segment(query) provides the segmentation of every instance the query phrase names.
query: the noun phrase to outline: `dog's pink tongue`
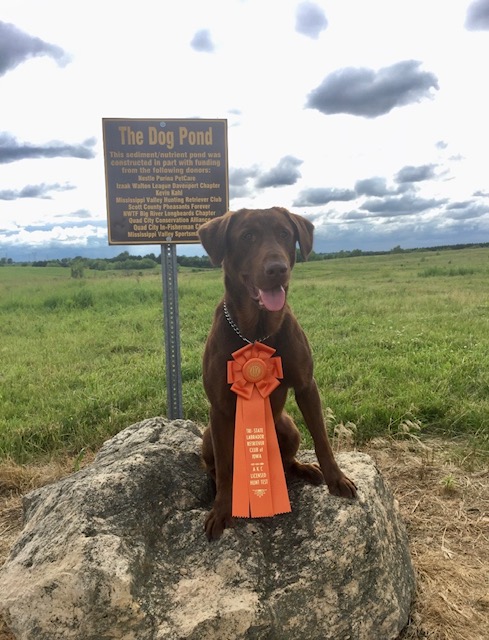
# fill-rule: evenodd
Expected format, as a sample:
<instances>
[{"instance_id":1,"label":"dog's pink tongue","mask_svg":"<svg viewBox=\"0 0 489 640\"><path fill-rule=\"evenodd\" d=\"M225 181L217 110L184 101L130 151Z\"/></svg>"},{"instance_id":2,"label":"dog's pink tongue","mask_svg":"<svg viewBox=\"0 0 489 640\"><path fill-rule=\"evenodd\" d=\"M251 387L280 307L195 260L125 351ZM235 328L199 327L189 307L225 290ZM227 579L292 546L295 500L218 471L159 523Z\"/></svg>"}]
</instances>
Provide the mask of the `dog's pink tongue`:
<instances>
[{"instance_id":1,"label":"dog's pink tongue","mask_svg":"<svg viewBox=\"0 0 489 640\"><path fill-rule=\"evenodd\" d=\"M280 311L283 307L285 303L285 297L286 297L284 288L281 286L275 289L267 290L259 290L260 299L262 303L268 311Z\"/></svg>"}]
</instances>

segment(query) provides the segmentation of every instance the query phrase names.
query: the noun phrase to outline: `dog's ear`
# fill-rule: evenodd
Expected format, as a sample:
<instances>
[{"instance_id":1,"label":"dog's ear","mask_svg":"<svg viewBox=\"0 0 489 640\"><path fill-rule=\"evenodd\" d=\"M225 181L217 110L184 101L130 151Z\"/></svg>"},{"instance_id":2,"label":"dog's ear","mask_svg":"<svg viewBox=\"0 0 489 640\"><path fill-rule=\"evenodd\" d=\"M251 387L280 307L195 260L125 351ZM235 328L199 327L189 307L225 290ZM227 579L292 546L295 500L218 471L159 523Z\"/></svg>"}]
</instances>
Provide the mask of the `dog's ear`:
<instances>
[{"instance_id":1,"label":"dog's ear","mask_svg":"<svg viewBox=\"0 0 489 640\"><path fill-rule=\"evenodd\" d=\"M230 217L229 211L227 214L213 219L203 224L198 230L199 237L204 248L208 254L213 265L217 266L221 265L225 255L226 247L226 235Z\"/></svg>"},{"instance_id":2,"label":"dog's ear","mask_svg":"<svg viewBox=\"0 0 489 640\"><path fill-rule=\"evenodd\" d=\"M296 235L299 245L301 253L303 259L306 261L312 250L314 226L309 220L299 215L288 212L288 214L296 230Z\"/></svg>"}]
</instances>

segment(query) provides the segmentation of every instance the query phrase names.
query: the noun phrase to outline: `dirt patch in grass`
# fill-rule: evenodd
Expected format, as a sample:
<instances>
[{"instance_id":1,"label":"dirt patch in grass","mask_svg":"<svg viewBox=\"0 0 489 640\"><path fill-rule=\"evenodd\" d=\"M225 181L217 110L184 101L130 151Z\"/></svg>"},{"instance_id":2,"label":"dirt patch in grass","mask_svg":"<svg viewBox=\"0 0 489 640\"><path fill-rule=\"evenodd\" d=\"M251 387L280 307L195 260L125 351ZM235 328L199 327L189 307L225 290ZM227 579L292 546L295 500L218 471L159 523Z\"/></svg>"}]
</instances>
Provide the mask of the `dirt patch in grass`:
<instances>
[{"instance_id":1,"label":"dirt patch in grass","mask_svg":"<svg viewBox=\"0 0 489 640\"><path fill-rule=\"evenodd\" d=\"M430 639L435 640L482 640L488 637L489 619L489 470L482 467L468 471L455 462L461 456L459 447L451 443L436 441L421 442L417 440L397 442L380 439L370 443L366 451L376 460L383 474L387 479L399 503L401 513L407 528L417 579L417 596L410 623L401 636L402 640Z\"/></svg>"},{"instance_id":2,"label":"dirt patch in grass","mask_svg":"<svg viewBox=\"0 0 489 640\"><path fill-rule=\"evenodd\" d=\"M489 469L480 467L467 471L465 461L459 461L458 450L452 443L437 441L420 441L416 439L398 442L387 439L377 439L363 449L373 457L393 490L409 534L412 555L417 575L417 596L409 624L399 640L485 640L489 626ZM5 560L22 527L22 495L32 489L54 481L72 472L75 463L72 459L43 466L23 466L7 463L0 464L0 565ZM15 640L4 623L0 619L0 640ZM83 462L87 464L92 458L88 455Z\"/></svg>"}]
</instances>

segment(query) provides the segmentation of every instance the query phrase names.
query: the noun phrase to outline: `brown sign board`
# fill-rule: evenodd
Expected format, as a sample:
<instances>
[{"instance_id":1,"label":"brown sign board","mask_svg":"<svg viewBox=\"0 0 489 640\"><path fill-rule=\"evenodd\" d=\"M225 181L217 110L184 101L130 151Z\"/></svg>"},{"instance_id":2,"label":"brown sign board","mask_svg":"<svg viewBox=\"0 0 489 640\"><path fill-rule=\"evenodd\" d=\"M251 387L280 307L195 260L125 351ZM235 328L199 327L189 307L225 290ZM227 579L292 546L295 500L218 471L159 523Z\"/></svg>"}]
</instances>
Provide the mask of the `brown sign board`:
<instances>
[{"instance_id":1,"label":"brown sign board","mask_svg":"<svg viewBox=\"0 0 489 640\"><path fill-rule=\"evenodd\" d=\"M205 222L225 213L229 207L227 136L227 120L189 119L121 119L103 118L103 129L109 244L135 244L198 243L197 229Z\"/></svg>"}]
</instances>

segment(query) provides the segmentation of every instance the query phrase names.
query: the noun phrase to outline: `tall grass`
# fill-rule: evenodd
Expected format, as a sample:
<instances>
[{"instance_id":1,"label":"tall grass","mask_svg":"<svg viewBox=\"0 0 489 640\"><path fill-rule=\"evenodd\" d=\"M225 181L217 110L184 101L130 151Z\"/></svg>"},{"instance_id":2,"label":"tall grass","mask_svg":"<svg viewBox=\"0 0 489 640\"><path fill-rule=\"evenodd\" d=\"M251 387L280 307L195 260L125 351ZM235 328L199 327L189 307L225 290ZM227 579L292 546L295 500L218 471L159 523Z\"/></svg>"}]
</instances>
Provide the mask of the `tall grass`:
<instances>
[{"instance_id":1,"label":"tall grass","mask_svg":"<svg viewBox=\"0 0 489 640\"><path fill-rule=\"evenodd\" d=\"M288 299L310 340L315 362L315 373L325 407L331 407L338 420L355 422L360 441L392 431L406 419L420 420L425 431L475 438L478 448L487 446L489 435L489 300L487 295L488 249L460 250L339 259L296 265ZM0 267L0 458L8 456L21 462L66 451L75 454L84 448L95 448L109 436L137 420L166 413L161 277L158 269L154 273L86 272L84 279L71 279L69 270L54 268ZM179 289L184 415L194 421L206 423L208 408L201 381L201 356L214 309L222 293L222 273L218 270L198 271L179 269ZM301 417L291 397L286 406L303 429Z\"/></svg>"}]
</instances>

